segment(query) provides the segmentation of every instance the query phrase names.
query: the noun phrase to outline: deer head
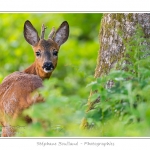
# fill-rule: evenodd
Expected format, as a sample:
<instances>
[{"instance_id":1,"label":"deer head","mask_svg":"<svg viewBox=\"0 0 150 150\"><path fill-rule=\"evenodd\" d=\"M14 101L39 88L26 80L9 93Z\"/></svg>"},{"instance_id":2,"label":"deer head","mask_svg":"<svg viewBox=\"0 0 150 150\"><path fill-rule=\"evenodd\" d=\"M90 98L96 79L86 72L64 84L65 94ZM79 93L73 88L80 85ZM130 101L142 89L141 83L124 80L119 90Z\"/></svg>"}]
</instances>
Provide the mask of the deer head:
<instances>
[{"instance_id":1,"label":"deer head","mask_svg":"<svg viewBox=\"0 0 150 150\"><path fill-rule=\"evenodd\" d=\"M27 20L24 25L24 36L26 40L32 47L34 51L35 56L35 60L34 65L33 65L25 70L26 73L31 73L39 75L42 79L49 78L51 74L56 67L57 66L58 54L60 46L68 39L69 33L69 26L67 22L65 21L61 24L57 31L53 28L49 35L47 41L45 38L44 40L44 35L46 27L45 28L44 24L42 25L41 36L40 38L37 31L34 27L31 23L31 22Z\"/></svg>"}]
</instances>

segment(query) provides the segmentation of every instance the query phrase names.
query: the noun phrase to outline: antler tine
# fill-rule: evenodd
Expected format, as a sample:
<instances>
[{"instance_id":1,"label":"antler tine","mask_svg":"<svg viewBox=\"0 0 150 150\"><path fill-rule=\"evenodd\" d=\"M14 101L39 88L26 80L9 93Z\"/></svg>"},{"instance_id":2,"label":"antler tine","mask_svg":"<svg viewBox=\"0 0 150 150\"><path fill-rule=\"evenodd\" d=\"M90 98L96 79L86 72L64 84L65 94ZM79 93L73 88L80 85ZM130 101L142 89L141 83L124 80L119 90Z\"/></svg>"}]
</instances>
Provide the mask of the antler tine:
<instances>
[{"instance_id":1,"label":"antler tine","mask_svg":"<svg viewBox=\"0 0 150 150\"><path fill-rule=\"evenodd\" d=\"M53 27L48 37L48 38L52 39L55 33L55 28Z\"/></svg>"},{"instance_id":2,"label":"antler tine","mask_svg":"<svg viewBox=\"0 0 150 150\"><path fill-rule=\"evenodd\" d=\"M41 39L44 39L45 30L47 27L46 28L44 24L42 24L41 31Z\"/></svg>"}]
</instances>

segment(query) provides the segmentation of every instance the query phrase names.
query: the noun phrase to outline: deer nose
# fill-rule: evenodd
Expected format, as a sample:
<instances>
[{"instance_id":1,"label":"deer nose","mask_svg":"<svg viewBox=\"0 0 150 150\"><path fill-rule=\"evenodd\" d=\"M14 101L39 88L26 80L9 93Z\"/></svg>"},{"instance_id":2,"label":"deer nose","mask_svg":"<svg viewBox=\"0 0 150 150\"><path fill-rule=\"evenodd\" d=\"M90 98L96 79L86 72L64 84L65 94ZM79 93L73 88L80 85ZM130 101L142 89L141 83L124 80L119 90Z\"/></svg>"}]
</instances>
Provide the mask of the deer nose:
<instances>
[{"instance_id":1,"label":"deer nose","mask_svg":"<svg viewBox=\"0 0 150 150\"><path fill-rule=\"evenodd\" d=\"M53 63L51 62L45 62L43 65L43 69L45 69L47 71L53 70L54 68Z\"/></svg>"}]
</instances>

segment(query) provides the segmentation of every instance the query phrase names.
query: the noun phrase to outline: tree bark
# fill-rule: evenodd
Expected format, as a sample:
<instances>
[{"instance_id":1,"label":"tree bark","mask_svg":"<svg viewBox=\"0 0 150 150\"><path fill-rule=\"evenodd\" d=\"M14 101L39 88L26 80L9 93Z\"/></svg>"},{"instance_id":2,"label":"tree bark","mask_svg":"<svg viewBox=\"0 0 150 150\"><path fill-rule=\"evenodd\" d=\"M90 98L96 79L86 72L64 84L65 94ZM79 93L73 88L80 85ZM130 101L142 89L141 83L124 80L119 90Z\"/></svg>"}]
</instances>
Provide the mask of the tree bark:
<instances>
[{"instance_id":1,"label":"tree bark","mask_svg":"<svg viewBox=\"0 0 150 150\"><path fill-rule=\"evenodd\" d=\"M109 73L110 69L113 68L114 64L116 64L122 57L125 51L125 49L122 38L123 39L127 41L129 40L131 36L135 33L136 25L139 24L140 24L143 29L145 36L145 37L149 38L150 36L150 14L138 14L134 13L136 14L104 14L101 24L101 27L99 35L100 49L98 55L97 64L95 72L95 78L100 77ZM118 33L120 29L123 34L123 37L120 37Z\"/></svg>"},{"instance_id":2,"label":"tree bark","mask_svg":"<svg viewBox=\"0 0 150 150\"><path fill-rule=\"evenodd\" d=\"M108 13L110 14L104 14L101 22L101 26L99 35L100 49L98 53L97 61L97 65L95 71L95 78L100 77L101 77L108 74L109 72L115 65L124 55L125 50L126 50L123 42L123 38L127 43L130 38L130 37L134 35L136 28L137 24L141 25L142 28L144 32L144 36L149 39L150 35L150 14L144 13L130 13L128 14L124 13L118 14L120 13L114 14L116 13L112 14ZM90 101L90 96L91 96L93 92L91 92L89 97L88 104L88 109L87 111L91 110L96 102L99 102L99 99L92 103ZM86 119L83 119L81 127L82 126L83 128L87 127L87 123ZM122 37L120 36L119 31L123 32L122 33ZM147 44L149 43L145 43L143 44ZM111 84L107 86L111 86Z\"/></svg>"}]
</instances>

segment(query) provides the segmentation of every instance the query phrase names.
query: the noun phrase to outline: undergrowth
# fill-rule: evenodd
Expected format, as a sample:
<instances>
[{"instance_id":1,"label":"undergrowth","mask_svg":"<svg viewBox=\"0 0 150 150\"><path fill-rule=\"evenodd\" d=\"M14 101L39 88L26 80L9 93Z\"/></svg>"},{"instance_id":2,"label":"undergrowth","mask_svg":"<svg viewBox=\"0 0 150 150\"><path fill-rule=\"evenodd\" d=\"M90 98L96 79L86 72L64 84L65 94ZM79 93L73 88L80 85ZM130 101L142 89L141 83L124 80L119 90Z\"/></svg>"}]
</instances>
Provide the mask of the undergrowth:
<instances>
[{"instance_id":1,"label":"undergrowth","mask_svg":"<svg viewBox=\"0 0 150 150\"><path fill-rule=\"evenodd\" d=\"M87 87L81 87L79 82L74 84L78 85L79 90L75 90L71 94L67 95L58 84L60 79L52 79L44 82L44 88L40 89L40 93L45 97L46 101L45 103L37 104L25 112L24 114L27 114L33 118L33 123L26 125L26 130L22 130L22 136L91 136L150 136L150 103L149 99L150 87L150 59L149 52L150 44L149 39L145 38L142 29L138 25L135 33L130 39L129 41L124 41L126 51L123 59L117 63L115 68L114 68L105 76L100 77L96 79L89 77L84 76L84 80L87 80L91 82ZM87 102L87 98L89 94L90 89L97 91L90 99L91 102L100 97L100 102L95 104L93 109L87 112L85 111L88 107ZM80 126L82 118L86 118L89 124L89 129L81 130ZM82 91L82 93L87 94L87 97L79 95L79 91ZM106 86L109 81L113 82L112 87ZM76 74L80 74L82 72L75 71ZM68 86L63 85L67 91ZM72 80L68 80L73 83L73 77Z\"/></svg>"},{"instance_id":2,"label":"undergrowth","mask_svg":"<svg viewBox=\"0 0 150 150\"><path fill-rule=\"evenodd\" d=\"M90 97L90 102L95 101L96 98L100 98L100 102L95 104L93 109L88 112L86 117L88 121L89 125L98 130L102 130L102 136L150 136L150 100L149 96L150 90L150 50L149 52L150 47L150 43L149 39L145 38L141 27L137 26L135 34L131 37L129 41L123 41L126 49L123 59L116 64L116 67L111 70L108 75L101 77L97 78L95 81L88 85L91 86L92 90L97 92ZM107 86L109 81L113 82L112 87Z\"/></svg>"}]
</instances>

